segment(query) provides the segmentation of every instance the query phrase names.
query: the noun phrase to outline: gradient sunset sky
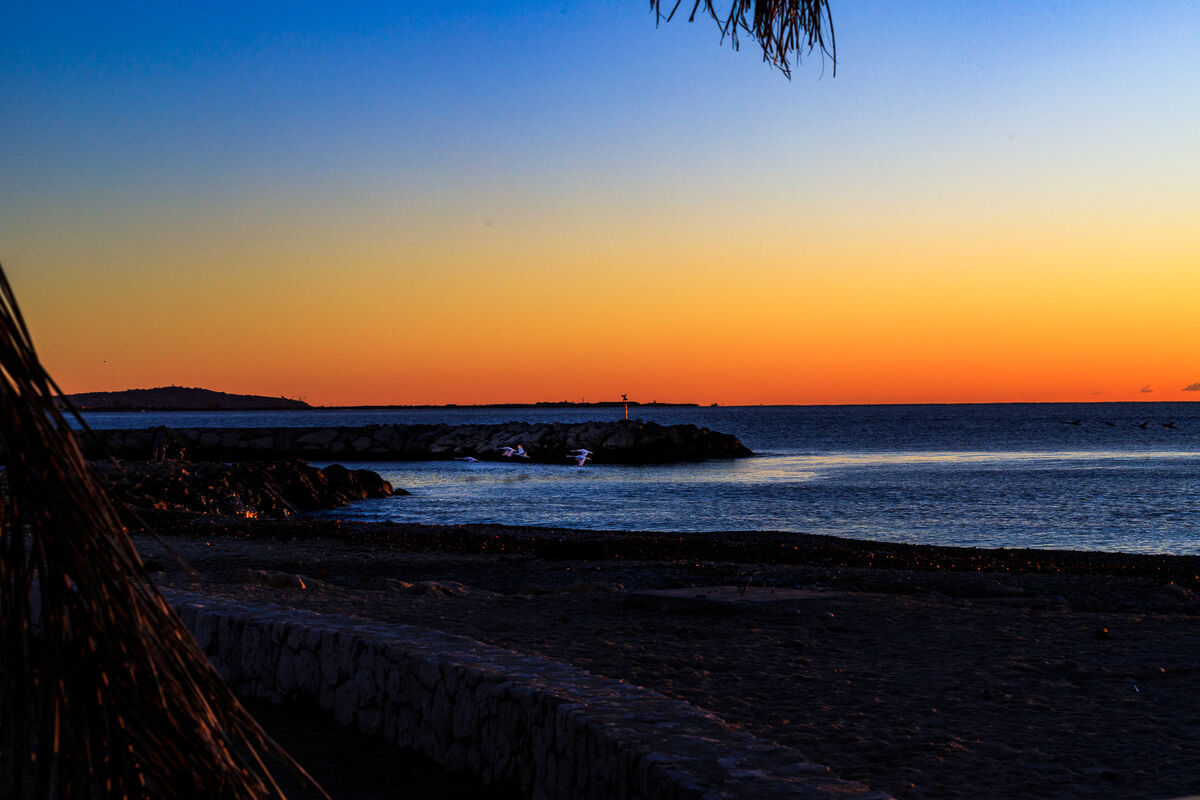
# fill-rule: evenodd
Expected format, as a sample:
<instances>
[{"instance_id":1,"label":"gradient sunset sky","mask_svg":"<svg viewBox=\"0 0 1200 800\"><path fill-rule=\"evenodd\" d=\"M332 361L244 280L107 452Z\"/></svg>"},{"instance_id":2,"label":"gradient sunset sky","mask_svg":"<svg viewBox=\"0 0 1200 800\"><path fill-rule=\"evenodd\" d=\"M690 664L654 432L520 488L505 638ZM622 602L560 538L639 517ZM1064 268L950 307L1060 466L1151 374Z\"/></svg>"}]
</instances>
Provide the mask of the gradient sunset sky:
<instances>
[{"instance_id":1,"label":"gradient sunset sky","mask_svg":"<svg viewBox=\"0 0 1200 800\"><path fill-rule=\"evenodd\" d=\"M728 404L1200 399L1200 317L1200 10L1195 2L832 2L839 65L813 55L786 81L749 41L734 53L711 22L656 24L645 0L619 2L6 4L0 14L0 254L47 366L67 392L178 385L303 398L314 404L513 402L619 398Z\"/></svg>"}]
</instances>

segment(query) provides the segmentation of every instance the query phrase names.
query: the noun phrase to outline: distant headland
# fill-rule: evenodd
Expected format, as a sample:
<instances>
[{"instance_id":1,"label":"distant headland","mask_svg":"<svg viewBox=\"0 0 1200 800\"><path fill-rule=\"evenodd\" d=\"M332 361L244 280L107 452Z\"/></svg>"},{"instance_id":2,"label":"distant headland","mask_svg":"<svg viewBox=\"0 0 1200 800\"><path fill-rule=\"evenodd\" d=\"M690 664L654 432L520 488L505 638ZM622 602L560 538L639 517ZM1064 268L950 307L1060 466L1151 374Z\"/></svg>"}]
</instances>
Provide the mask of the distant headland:
<instances>
[{"instance_id":1,"label":"distant headland","mask_svg":"<svg viewBox=\"0 0 1200 800\"><path fill-rule=\"evenodd\" d=\"M435 404L381 405L364 405L338 406L330 408L361 410L384 409L441 409L448 408L481 409L561 408L619 408L624 406L635 407L699 407L697 403L662 402L617 401L542 401L531 403Z\"/></svg>"},{"instance_id":2,"label":"distant headland","mask_svg":"<svg viewBox=\"0 0 1200 800\"><path fill-rule=\"evenodd\" d=\"M66 395L66 400L79 410L134 411L252 410L296 410L313 408L303 401L280 397L234 394L199 388L171 386L146 389L135 389L107 392L89 392Z\"/></svg>"},{"instance_id":3,"label":"distant headland","mask_svg":"<svg viewBox=\"0 0 1200 800\"><path fill-rule=\"evenodd\" d=\"M171 386L146 389L132 389L119 391L78 393L64 396L74 407L83 411L185 411L308 410L317 408L357 410L395 409L439 409L452 408L475 409L568 408L661 407L698 407L697 403L618 401L543 401L530 403L436 404L374 404L315 407L303 401L280 397L234 394L200 388Z\"/></svg>"}]
</instances>

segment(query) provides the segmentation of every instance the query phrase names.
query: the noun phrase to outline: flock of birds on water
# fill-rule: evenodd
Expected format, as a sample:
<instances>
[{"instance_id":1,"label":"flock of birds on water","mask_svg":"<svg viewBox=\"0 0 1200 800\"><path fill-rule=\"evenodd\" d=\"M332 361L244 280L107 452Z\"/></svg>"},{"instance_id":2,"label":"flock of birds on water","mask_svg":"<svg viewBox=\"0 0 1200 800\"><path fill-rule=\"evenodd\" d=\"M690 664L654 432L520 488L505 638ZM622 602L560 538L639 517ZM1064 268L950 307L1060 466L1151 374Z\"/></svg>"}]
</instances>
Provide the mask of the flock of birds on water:
<instances>
[{"instance_id":1,"label":"flock of birds on water","mask_svg":"<svg viewBox=\"0 0 1200 800\"><path fill-rule=\"evenodd\" d=\"M1159 424L1163 430L1177 429L1176 421L1160 422ZM1080 419L1074 419L1072 420L1064 420L1063 424L1075 426L1082 426L1085 422ZM1140 423L1134 423L1133 427L1146 430L1153 424L1147 420ZM1118 427L1118 423L1108 420L1100 420L1101 424L1110 427Z\"/></svg>"},{"instance_id":2,"label":"flock of birds on water","mask_svg":"<svg viewBox=\"0 0 1200 800\"><path fill-rule=\"evenodd\" d=\"M593 451L586 449L580 448L567 453L565 458L576 462L576 466L583 467L592 459ZM506 446L497 448L497 452L507 458L523 458L527 459L531 458L520 443L516 447ZM454 459L460 461L471 463L479 463L480 459L472 456L467 456Z\"/></svg>"}]
</instances>

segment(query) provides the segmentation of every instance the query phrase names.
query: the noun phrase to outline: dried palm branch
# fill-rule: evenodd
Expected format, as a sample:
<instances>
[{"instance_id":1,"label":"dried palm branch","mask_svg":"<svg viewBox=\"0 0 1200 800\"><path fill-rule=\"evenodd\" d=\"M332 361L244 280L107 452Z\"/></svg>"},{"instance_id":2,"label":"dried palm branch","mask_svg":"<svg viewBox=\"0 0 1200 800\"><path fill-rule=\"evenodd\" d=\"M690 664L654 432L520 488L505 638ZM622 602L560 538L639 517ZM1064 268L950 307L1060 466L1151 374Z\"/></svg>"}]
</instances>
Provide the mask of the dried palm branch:
<instances>
[{"instance_id":1,"label":"dried palm branch","mask_svg":"<svg viewBox=\"0 0 1200 800\"><path fill-rule=\"evenodd\" d=\"M764 60L774 65L790 78L791 58L799 63L801 56L818 49L822 55L830 57L836 73L836 50L832 20L827 0L733 0L727 12L719 12L712 0L695 0L688 20L692 22L701 11L717 22L722 34L722 42L728 35L734 48L739 49L739 33L744 32L761 45ZM668 12L663 10L667 4L660 0L651 0L651 8L659 21L672 19L684 0L677 0Z\"/></svg>"},{"instance_id":2,"label":"dried palm branch","mask_svg":"<svg viewBox=\"0 0 1200 800\"><path fill-rule=\"evenodd\" d=\"M62 393L40 364L8 281L0 267L0 439L7 487L0 502L0 792L12 797L247 798L283 796L262 759L267 753L303 775L303 771L268 737L230 691L151 580L107 495L97 484L53 398Z\"/></svg>"}]
</instances>

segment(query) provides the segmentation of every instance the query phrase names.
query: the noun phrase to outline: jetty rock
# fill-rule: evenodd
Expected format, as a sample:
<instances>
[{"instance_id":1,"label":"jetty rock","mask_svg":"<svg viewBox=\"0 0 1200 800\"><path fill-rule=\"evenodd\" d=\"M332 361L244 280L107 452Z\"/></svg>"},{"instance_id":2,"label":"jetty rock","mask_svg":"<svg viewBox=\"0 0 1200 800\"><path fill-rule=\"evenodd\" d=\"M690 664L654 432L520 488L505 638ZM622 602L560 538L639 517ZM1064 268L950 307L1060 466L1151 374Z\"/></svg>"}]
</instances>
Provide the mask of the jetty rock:
<instances>
[{"instance_id":1,"label":"jetty rock","mask_svg":"<svg viewBox=\"0 0 1200 800\"><path fill-rule=\"evenodd\" d=\"M180 462L128 462L119 465L108 461L94 462L93 469L121 507L139 510L186 512L252 518L289 518L298 512L337 508L353 500L408 493L396 488L376 473L365 469L351 470L337 463L320 469L294 459L264 463Z\"/></svg>"},{"instance_id":2,"label":"jetty rock","mask_svg":"<svg viewBox=\"0 0 1200 800\"><path fill-rule=\"evenodd\" d=\"M194 461L248 461L296 458L308 460L387 461L444 460L469 457L489 461L515 460L570 465L569 452L581 449L589 450L594 464L643 465L750 456L754 453L734 436L694 425L663 425L652 422L625 420L606 422L550 423L517 422L473 425L383 424L359 427L173 428L164 434L169 438L168 450ZM162 427L131 430L98 430L80 434L81 445L91 459L111 455L124 459L145 460L151 458L156 439L164 435ZM528 457L505 456L502 450L521 446Z\"/></svg>"}]
</instances>

